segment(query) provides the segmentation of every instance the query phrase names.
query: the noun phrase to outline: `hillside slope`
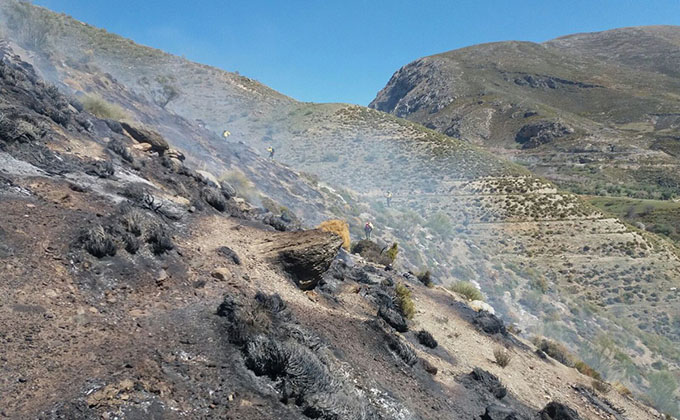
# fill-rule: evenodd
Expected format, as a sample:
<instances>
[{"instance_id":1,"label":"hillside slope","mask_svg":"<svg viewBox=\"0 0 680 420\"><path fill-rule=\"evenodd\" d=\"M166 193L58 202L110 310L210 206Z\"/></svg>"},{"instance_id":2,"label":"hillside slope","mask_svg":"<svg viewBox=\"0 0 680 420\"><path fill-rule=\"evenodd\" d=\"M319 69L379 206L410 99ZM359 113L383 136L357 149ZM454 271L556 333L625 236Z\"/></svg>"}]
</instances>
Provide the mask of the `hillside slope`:
<instances>
[{"instance_id":1,"label":"hillside slope","mask_svg":"<svg viewBox=\"0 0 680 420\"><path fill-rule=\"evenodd\" d=\"M673 389L656 389L654 379L676 373L680 357L677 352L678 278L680 263L675 248L664 240L631 227L599 211L517 165L505 161L480 148L384 113L351 104L300 104L249 80L213 69L207 69L205 77L194 77L203 66L144 47L47 10L22 6L30 28L48 28L47 41L39 48L9 28L16 51L65 91L83 98L94 95L124 108L129 119L156 129L174 146L185 152L194 166L239 183L242 195L283 215L292 210L309 227L330 216L348 220L354 241L361 237L363 224L369 219L377 226L374 235L382 247L399 242L398 267L415 271L430 268L439 283L448 285L463 280L476 282L497 311L528 334L541 334L562 340L611 381L621 381L637 391L650 393L659 401L669 400L666 411L677 409ZM180 95L165 104L157 95L167 81L165 70L171 61L184 78L175 80ZM275 163L256 156L270 145L276 146ZM156 89L135 81L139 73L157 81ZM389 189L394 195L391 208L386 206L384 195ZM225 128L233 133L226 140L220 136ZM84 55L89 42L98 47ZM131 63L130 57L146 57Z\"/></svg>"},{"instance_id":2,"label":"hillside slope","mask_svg":"<svg viewBox=\"0 0 680 420\"><path fill-rule=\"evenodd\" d=\"M506 42L478 45L419 59L398 70L370 106L423 124L445 134L462 138L494 150L577 192L630 196L638 198L667 198L677 193L679 185L676 144L680 108L677 94L680 84L677 68L680 63L680 28L671 26L614 29L597 33L572 35L539 44L527 42Z\"/></svg>"},{"instance_id":3,"label":"hillside slope","mask_svg":"<svg viewBox=\"0 0 680 420\"><path fill-rule=\"evenodd\" d=\"M584 419L618 418L656 419L660 414L627 396L611 390L606 396L590 388L590 379L550 358L538 356L531 345L508 333L499 319L485 312L476 313L444 288L427 288L405 272L374 265L340 251L341 238L319 230L274 231L268 214L238 198L223 184L221 189L181 162L178 152L163 146L160 136L138 134L136 129L77 110L80 104L39 79L33 69L4 45L0 51L0 278L0 340L3 350L0 360L0 416L13 419L188 418L279 419L449 419L453 418ZM394 294L400 287L410 291L416 310L410 322L401 318ZM315 269L316 290L304 292L297 287L301 273ZM497 348L512 358L504 368L492 361ZM261 168L278 171L276 163L264 161Z\"/></svg>"}]
</instances>

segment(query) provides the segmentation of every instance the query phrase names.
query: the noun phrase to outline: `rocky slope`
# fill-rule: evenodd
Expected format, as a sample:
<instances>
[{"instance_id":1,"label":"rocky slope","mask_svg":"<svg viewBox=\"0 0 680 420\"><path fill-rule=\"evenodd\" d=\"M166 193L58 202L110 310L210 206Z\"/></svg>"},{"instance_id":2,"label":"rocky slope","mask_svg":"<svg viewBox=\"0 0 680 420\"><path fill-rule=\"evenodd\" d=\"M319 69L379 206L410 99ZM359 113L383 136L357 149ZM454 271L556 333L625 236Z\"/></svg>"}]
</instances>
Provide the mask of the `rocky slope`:
<instances>
[{"instance_id":1,"label":"rocky slope","mask_svg":"<svg viewBox=\"0 0 680 420\"><path fill-rule=\"evenodd\" d=\"M621 381L637 391L655 394L673 410L673 389L655 390L655 378L677 372L677 289L679 261L674 248L664 240L625 225L523 169L478 148L381 112L347 104L301 104L240 76L205 67L136 44L44 9L23 7L26 22L40 23L19 28L47 28L47 42L37 45L22 32L8 28L14 50L62 89L85 100L92 94L123 108L127 120L155 129L187 156L188 166L227 178L241 196L272 211L269 224L291 223L293 212L309 227L331 216L349 221L353 241L361 237L364 222L371 219L376 226L375 236L382 246L399 241L398 267L414 270L429 268L439 283L450 284L462 280L477 281L492 306L528 334L544 334L564 341L612 381ZM169 103L163 100L163 85L168 85L167 68L182 76L169 85L180 92ZM269 144L276 147L275 162L258 157ZM157 82L153 89L137 79L142 73ZM386 207L383 194L390 189L394 194L391 207ZM225 128L233 133L226 140L220 135Z\"/></svg>"},{"instance_id":2,"label":"rocky slope","mask_svg":"<svg viewBox=\"0 0 680 420\"><path fill-rule=\"evenodd\" d=\"M463 418L502 419L655 419L659 413L613 390L605 395L590 388L591 379L549 358L535 354L532 346L507 332L501 321L487 312L475 312L442 287L428 288L408 273L375 265L340 250L341 237L317 230L304 231L274 223L273 215L238 198L228 184L217 185L188 167L158 134L79 111L80 103L39 79L33 68L4 46L0 54L0 279L0 343L0 417L55 419L222 418L245 419L440 419ZM400 288L408 290L416 309L412 320L404 320L395 293ZM498 348L512 359L504 368L492 360ZM263 168L278 172L277 163L262 161Z\"/></svg>"}]
</instances>

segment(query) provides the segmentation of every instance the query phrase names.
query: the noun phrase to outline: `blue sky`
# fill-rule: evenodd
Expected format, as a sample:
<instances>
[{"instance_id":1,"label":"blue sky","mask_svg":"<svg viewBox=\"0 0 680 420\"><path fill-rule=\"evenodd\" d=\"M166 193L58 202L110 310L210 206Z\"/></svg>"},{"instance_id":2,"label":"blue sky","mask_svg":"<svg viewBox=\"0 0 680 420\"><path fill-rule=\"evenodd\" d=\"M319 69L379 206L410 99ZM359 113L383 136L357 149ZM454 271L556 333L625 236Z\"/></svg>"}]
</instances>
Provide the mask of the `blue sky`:
<instances>
[{"instance_id":1,"label":"blue sky","mask_svg":"<svg viewBox=\"0 0 680 420\"><path fill-rule=\"evenodd\" d=\"M467 0L463 1L393 0L319 0L243 1L193 0L125 0L109 1L87 0L35 0L38 4L132 39L139 43L156 47L189 59L246 75L298 100L320 102L346 102L367 105L398 68L419 57L479 43L506 40L543 41L569 33L596 31L625 26L660 24L680 24L680 0L579 0L501 1Z\"/></svg>"}]
</instances>

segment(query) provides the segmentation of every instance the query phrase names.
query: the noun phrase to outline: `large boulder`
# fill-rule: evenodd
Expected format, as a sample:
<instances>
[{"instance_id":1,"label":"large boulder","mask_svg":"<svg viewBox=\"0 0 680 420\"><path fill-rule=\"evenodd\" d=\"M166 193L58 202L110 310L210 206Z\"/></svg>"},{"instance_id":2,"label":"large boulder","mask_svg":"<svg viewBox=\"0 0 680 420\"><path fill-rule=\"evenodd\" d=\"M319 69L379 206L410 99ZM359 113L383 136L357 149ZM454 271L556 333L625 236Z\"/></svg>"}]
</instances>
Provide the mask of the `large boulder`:
<instances>
[{"instance_id":1,"label":"large boulder","mask_svg":"<svg viewBox=\"0 0 680 420\"><path fill-rule=\"evenodd\" d=\"M539 414L541 420L581 420L581 418L576 411L569 407L561 403L555 402L553 401L548 404L541 410Z\"/></svg>"},{"instance_id":2,"label":"large boulder","mask_svg":"<svg viewBox=\"0 0 680 420\"><path fill-rule=\"evenodd\" d=\"M167 150L169 149L169 145L165 139L161 135L156 132L138 127L135 127L125 122L120 122L121 125L130 136L140 143L145 143L151 145L151 150L157 152L161 155Z\"/></svg>"},{"instance_id":3,"label":"large boulder","mask_svg":"<svg viewBox=\"0 0 680 420\"><path fill-rule=\"evenodd\" d=\"M326 272L337 255L343 240L335 234L318 230L308 230L306 231L286 232L273 235L270 247L267 253L271 261L281 266L293 279L302 290L309 290L316 287L322 276Z\"/></svg>"}]
</instances>

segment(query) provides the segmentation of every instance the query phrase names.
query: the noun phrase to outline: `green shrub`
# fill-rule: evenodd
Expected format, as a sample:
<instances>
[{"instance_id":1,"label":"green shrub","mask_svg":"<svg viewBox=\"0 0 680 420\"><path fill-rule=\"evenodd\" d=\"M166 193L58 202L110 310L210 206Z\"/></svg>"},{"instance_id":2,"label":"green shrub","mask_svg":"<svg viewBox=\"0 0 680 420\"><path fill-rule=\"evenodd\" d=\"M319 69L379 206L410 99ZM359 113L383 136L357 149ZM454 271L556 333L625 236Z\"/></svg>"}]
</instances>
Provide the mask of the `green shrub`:
<instances>
[{"instance_id":1,"label":"green shrub","mask_svg":"<svg viewBox=\"0 0 680 420\"><path fill-rule=\"evenodd\" d=\"M398 254L398 243L394 242L392 245L385 253L388 258L393 262L395 261Z\"/></svg>"},{"instance_id":2,"label":"green shrub","mask_svg":"<svg viewBox=\"0 0 680 420\"><path fill-rule=\"evenodd\" d=\"M395 288L397 304L403 316L408 319L412 319L415 314L415 306L412 299L411 292L404 284L398 283Z\"/></svg>"},{"instance_id":3,"label":"green shrub","mask_svg":"<svg viewBox=\"0 0 680 420\"><path fill-rule=\"evenodd\" d=\"M453 284L450 288L452 291L467 298L469 301L478 300L484 300L483 295L475 285L470 282L462 281Z\"/></svg>"},{"instance_id":4,"label":"green shrub","mask_svg":"<svg viewBox=\"0 0 680 420\"><path fill-rule=\"evenodd\" d=\"M88 95L83 98L82 103L84 109L99 118L119 121L128 119L128 116L125 110L119 106L111 103L96 95Z\"/></svg>"}]
</instances>

